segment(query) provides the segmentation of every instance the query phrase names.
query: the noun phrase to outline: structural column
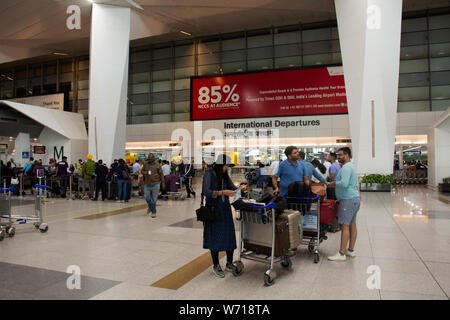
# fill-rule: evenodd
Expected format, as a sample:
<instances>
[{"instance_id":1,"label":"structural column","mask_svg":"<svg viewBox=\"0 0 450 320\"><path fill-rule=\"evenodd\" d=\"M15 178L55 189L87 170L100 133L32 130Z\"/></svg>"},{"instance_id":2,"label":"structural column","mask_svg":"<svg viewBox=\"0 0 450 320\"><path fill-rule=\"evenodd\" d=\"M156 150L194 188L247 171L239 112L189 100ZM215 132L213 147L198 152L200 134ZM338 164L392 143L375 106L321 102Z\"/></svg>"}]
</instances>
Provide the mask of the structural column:
<instances>
[{"instance_id":1,"label":"structural column","mask_svg":"<svg viewBox=\"0 0 450 320\"><path fill-rule=\"evenodd\" d=\"M29 159L31 155L30 152L30 134L26 133L19 133L15 139L14 147L15 151L15 155L14 159L17 166L23 166L30 161L29 160ZM26 152L28 155L28 157L23 158L23 152Z\"/></svg>"},{"instance_id":2,"label":"structural column","mask_svg":"<svg viewBox=\"0 0 450 320\"><path fill-rule=\"evenodd\" d=\"M342 57L349 115L349 121L355 167L359 174L368 174L373 173L388 174L392 173L395 148L396 121L399 69L402 4L402 0L335 0L336 12Z\"/></svg>"},{"instance_id":3,"label":"structural column","mask_svg":"<svg viewBox=\"0 0 450 320\"><path fill-rule=\"evenodd\" d=\"M129 44L130 36L130 8L99 4L93 3L90 48L89 119L89 151L93 156L95 160L101 159L108 164L115 158L124 158L125 154L126 130L126 114L128 79Z\"/></svg>"}]
</instances>

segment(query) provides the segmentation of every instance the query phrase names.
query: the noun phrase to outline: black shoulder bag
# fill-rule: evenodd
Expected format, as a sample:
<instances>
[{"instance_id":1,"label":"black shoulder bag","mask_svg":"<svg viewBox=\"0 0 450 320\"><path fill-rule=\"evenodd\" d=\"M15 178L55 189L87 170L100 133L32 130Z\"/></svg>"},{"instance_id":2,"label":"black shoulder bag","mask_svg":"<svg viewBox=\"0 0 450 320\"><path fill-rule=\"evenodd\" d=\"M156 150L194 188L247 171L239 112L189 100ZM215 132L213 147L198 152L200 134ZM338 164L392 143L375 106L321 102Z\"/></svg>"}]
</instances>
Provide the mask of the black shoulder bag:
<instances>
[{"instance_id":1,"label":"black shoulder bag","mask_svg":"<svg viewBox=\"0 0 450 320\"><path fill-rule=\"evenodd\" d=\"M210 222L210 223L222 221L222 215L218 207L218 201L216 198L214 202L216 204L213 206L208 206L204 205L203 201L204 199L204 195L202 191L201 200L201 204L200 208L196 210L197 220L198 221L206 222ZM212 183L214 185L213 181L214 177L213 175Z\"/></svg>"}]
</instances>

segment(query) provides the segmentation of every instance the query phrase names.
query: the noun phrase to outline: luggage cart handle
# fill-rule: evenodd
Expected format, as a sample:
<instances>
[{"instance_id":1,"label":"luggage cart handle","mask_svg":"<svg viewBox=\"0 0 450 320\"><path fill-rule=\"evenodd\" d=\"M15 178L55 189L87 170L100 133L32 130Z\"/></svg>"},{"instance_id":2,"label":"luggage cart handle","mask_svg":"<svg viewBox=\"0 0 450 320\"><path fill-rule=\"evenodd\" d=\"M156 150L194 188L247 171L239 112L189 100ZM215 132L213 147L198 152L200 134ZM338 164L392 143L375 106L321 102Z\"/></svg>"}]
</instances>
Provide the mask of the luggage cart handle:
<instances>
[{"instance_id":1,"label":"luggage cart handle","mask_svg":"<svg viewBox=\"0 0 450 320\"><path fill-rule=\"evenodd\" d=\"M2 193L6 191L14 192L13 191L15 190L11 187L7 188L0 188L0 193Z\"/></svg>"},{"instance_id":2,"label":"luggage cart handle","mask_svg":"<svg viewBox=\"0 0 450 320\"><path fill-rule=\"evenodd\" d=\"M34 186L39 189L51 189L51 187L49 186L37 184Z\"/></svg>"},{"instance_id":3,"label":"luggage cart handle","mask_svg":"<svg viewBox=\"0 0 450 320\"><path fill-rule=\"evenodd\" d=\"M288 194L286 194L282 196L286 199L306 200L318 200L320 199L320 195L316 195L316 196L312 198L302 197L290 197L286 195Z\"/></svg>"}]
</instances>

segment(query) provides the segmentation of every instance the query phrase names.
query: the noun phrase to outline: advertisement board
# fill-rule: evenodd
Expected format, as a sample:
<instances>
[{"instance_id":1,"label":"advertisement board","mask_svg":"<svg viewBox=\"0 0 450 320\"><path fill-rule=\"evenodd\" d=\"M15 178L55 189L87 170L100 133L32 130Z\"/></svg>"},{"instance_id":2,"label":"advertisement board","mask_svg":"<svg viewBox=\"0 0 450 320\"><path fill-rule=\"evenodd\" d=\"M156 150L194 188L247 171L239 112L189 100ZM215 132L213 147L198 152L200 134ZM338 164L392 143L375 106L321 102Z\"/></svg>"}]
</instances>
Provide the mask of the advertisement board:
<instances>
[{"instance_id":1,"label":"advertisement board","mask_svg":"<svg viewBox=\"0 0 450 320\"><path fill-rule=\"evenodd\" d=\"M20 98L8 99L10 101L26 104L30 105L43 107L51 109L56 109L64 112L64 93L58 93L56 94L43 95L24 97Z\"/></svg>"},{"instance_id":2,"label":"advertisement board","mask_svg":"<svg viewBox=\"0 0 450 320\"><path fill-rule=\"evenodd\" d=\"M285 116L331 114L347 114L347 103L345 91L344 77L342 67L319 67L314 68L238 74L215 77L191 77L191 120L199 120Z\"/></svg>"}]
</instances>

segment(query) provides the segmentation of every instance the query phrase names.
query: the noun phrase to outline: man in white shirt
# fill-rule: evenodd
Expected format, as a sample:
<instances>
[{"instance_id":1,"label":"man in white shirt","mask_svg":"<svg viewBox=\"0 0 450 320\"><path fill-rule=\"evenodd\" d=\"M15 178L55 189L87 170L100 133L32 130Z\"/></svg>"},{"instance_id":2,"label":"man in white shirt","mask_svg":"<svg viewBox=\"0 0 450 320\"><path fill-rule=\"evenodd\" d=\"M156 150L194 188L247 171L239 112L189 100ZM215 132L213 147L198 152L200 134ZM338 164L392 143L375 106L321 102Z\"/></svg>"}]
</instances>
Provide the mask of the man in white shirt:
<instances>
[{"instance_id":1,"label":"man in white shirt","mask_svg":"<svg viewBox=\"0 0 450 320\"><path fill-rule=\"evenodd\" d=\"M168 161L164 160L163 159L162 172L163 170L163 175L165 176L170 175L171 169L169 163L168 165Z\"/></svg>"},{"instance_id":2,"label":"man in white shirt","mask_svg":"<svg viewBox=\"0 0 450 320\"><path fill-rule=\"evenodd\" d=\"M268 170L268 176L273 176L277 173L278 167L280 162L278 161L272 161Z\"/></svg>"}]
</instances>

